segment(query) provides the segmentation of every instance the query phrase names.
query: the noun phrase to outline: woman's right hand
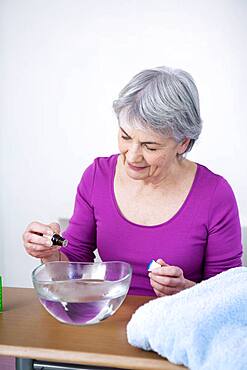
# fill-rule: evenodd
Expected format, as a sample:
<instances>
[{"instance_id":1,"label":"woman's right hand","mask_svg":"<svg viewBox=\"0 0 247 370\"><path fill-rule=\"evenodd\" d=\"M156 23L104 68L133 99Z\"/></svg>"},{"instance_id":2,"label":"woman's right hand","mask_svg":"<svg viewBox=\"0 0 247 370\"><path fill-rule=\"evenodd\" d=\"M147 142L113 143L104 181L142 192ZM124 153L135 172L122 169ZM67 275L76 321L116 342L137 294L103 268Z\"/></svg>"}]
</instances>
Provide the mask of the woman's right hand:
<instances>
[{"instance_id":1,"label":"woman's right hand","mask_svg":"<svg viewBox=\"0 0 247 370\"><path fill-rule=\"evenodd\" d=\"M27 227L22 237L23 238L24 246L28 254L34 257L42 259L43 262L54 261L59 260L59 252L60 246L52 246L51 238L54 233L60 234L60 227L58 223L52 223L48 225L37 222L31 222Z\"/></svg>"}]
</instances>

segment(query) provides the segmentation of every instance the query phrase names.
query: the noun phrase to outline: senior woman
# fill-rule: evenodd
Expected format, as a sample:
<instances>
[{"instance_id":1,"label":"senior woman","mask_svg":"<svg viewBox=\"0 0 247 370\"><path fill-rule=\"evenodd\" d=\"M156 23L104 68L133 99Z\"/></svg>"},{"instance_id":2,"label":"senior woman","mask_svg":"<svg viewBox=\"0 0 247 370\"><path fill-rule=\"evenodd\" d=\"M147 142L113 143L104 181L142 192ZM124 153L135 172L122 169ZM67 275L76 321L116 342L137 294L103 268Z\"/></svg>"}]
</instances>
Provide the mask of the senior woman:
<instances>
[{"instance_id":1,"label":"senior woman","mask_svg":"<svg viewBox=\"0 0 247 370\"><path fill-rule=\"evenodd\" d=\"M185 158L185 154L192 149L201 132L202 125L200 115L198 90L190 74L182 70L160 67L142 71L131 79L114 102L113 107L119 122L118 144L120 153L109 157L98 157L85 171L77 189L74 211L67 228L63 235L69 242L66 248L50 247L50 243L44 235L59 231L59 226L55 224L46 225L38 222L31 223L23 235L24 244L28 253L44 262L56 260L85 261L93 261L96 247L103 261L118 260L129 262L133 268L133 277L129 294L162 296L174 294L230 268L240 266L242 251L240 225L237 204L231 187L223 177L212 172L206 167ZM153 258L162 265L151 273L147 273L147 265Z\"/></svg>"}]
</instances>

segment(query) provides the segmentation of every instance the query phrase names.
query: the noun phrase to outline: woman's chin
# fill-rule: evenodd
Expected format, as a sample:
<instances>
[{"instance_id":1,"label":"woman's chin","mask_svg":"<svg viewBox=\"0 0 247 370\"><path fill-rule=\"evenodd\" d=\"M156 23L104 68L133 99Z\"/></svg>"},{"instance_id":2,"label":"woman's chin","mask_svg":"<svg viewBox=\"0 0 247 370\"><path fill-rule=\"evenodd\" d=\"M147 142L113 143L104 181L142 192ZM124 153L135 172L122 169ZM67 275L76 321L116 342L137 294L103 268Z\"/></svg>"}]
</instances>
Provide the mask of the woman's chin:
<instances>
[{"instance_id":1,"label":"woman's chin","mask_svg":"<svg viewBox=\"0 0 247 370\"><path fill-rule=\"evenodd\" d=\"M128 168L126 171L127 174L130 178L138 180L143 180L148 177L147 171L144 171L140 172L132 170Z\"/></svg>"}]
</instances>

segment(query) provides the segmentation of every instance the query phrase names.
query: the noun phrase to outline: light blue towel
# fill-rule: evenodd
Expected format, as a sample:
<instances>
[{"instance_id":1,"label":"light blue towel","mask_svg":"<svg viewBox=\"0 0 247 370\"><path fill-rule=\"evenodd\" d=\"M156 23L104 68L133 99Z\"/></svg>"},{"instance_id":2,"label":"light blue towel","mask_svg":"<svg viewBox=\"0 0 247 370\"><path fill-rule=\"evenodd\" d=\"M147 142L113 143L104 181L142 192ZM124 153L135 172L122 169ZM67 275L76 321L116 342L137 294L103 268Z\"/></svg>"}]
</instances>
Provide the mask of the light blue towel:
<instances>
[{"instance_id":1,"label":"light blue towel","mask_svg":"<svg viewBox=\"0 0 247 370\"><path fill-rule=\"evenodd\" d=\"M138 308L127 325L127 333L129 344L147 350L152 350L176 364L182 364L192 370L247 370L247 267L239 267L231 269L172 296L168 296L155 299Z\"/></svg>"}]
</instances>

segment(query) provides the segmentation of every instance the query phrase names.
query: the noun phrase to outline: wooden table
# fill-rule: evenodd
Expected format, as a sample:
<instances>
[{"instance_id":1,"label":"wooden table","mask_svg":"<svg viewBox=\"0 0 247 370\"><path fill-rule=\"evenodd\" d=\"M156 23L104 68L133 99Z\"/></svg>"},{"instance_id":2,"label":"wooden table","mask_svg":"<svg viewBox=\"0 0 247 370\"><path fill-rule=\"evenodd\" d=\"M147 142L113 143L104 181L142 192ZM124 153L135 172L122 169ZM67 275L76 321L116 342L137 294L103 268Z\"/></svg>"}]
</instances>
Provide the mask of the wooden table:
<instances>
[{"instance_id":1,"label":"wooden table","mask_svg":"<svg viewBox=\"0 0 247 370\"><path fill-rule=\"evenodd\" d=\"M98 324L81 327L62 324L52 317L41 305L35 293L34 289L20 288L3 288L3 307L4 311L0 314L0 355L6 355L20 358L40 360L70 364L79 364L103 367L126 369L153 370L168 370L183 369L184 367L172 364L163 358L152 352L143 351L128 344L126 333L126 326L132 314L139 306L148 301L151 297L128 296L123 304L120 308L113 316Z\"/></svg>"}]
</instances>

